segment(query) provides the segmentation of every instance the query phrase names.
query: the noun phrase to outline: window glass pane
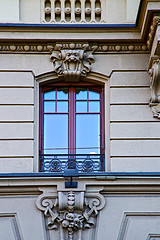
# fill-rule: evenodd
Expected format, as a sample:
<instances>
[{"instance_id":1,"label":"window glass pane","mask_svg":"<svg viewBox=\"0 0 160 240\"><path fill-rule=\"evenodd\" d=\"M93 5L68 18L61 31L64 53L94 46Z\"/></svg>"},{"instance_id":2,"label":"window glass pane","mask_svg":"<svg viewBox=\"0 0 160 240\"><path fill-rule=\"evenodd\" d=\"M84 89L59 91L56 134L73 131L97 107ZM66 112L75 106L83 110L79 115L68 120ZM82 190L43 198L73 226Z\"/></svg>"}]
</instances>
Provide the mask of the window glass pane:
<instances>
[{"instance_id":1,"label":"window glass pane","mask_svg":"<svg viewBox=\"0 0 160 240\"><path fill-rule=\"evenodd\" d=\"M44 154L56 154L58 153L67 154L68 152L68 114L56 114L52 115L52 114L49 115L45 114L44 117Z\"/></svg>"},{"instance_id":2,"label":"window glass pane","mask_svg":"<svg viewBox=\"0 0 160 240\"><path fill-rule=\"evenodd\" d=\"M76 104L76 112L87 112L87 101L77 101Z\"/></svg>"},{"instance_id":3,"label":"window glass pane","mask_svg":"<svg viewBox=\"0 0 160 240\"><path fill-rule=\"evenodd\" d=\"M61 100L60 99L66 100L64 99L68 99L68 88L58 88L57 91L57 99Z\"/></svg>"},{"instance_id":4,"label":"window glass pane","mask_svg":"<svg viewBox=\"0 0 160 240\"><path fill-rule=\"evenodd\" d=\"M76 88L76 97L77 101L79 99L87 99L87 88Z\"/></svg>"},{"instance_id":5,"label":"window glass pane","mask_svg":"<svg viewBox=\"0 0 160 240\"><path fill-rule=\"evenodd\" d=\"M99 100L100 98L100 92L96 90L89 90L89 99L93 100L91 99L95 100Z\"/></svg>"},{"instance_id":6,"label":"window glass pane","mask_svg":"<svg viewBox=\"0 0 160 240\"><path fill-rule=\"evenodd\" d=\"M45 92L44 95L44 100L54 100L55 98L55 91L48 91L50 92Z\"/></svg>"},{"instance_id":7,"label":"window glass pane","mask_svg":"<svg viewBox=\"0 0 160 240\"><path fill-rule=\"evenodd\" d=\"M51 112L51 113L55 112L55 101L45 101L44 104L44 112L49 112L47 113Z\"/></svg>"},{"instance_id":8,"label":"window glass pane","mask_svg":"<svg viewBox=\"0 0 160 240\"><path fill-rule=\"evenodd\" d=\"M57 112L68 112L68 101L57 101Z\"/></svg>"},{"instance_id":9,"label":"window glass pane","mask_svg":"<svg viewBox=\"0 0 160 240\"><path fill-rule=\"evenodd\" d=\"M94 154L92 153L100 154L100 114L77 114L76 117L76 153L83 154Z\"/></svg>"},{"instance_id":10,"label":"window glass pane","mask_svg":"<svg viewBox=\"0 0 160 240\"><path fill-rule=\"evenodd\" d=\"M98 101L89 101L89 112L100 112L100 102Z\"/></svg>"}]
</instances>

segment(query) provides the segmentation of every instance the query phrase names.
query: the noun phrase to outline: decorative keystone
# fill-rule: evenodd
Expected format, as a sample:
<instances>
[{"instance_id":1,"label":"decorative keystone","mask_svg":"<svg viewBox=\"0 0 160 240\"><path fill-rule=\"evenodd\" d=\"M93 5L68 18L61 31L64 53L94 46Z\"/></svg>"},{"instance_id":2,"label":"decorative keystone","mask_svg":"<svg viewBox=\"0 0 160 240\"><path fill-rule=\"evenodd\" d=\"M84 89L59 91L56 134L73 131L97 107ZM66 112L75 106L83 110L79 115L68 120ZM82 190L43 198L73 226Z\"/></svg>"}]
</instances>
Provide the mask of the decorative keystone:
<instances>
[{"instance_id":1,"label":"decorative keystone","mask_svg":"<svg viewBox=\"0 0 160 240\"><path fill-rule=\"evenodd\" d=\"M87 51L88 45L89 44L83 44L85 45L80 44L79 43L78 48L76 44L72 43L70 44L69 45L69 49L65 47L65 44L56 44L55 49L56 50L52 51L51 59L53 62L54 67L54 71L59 75L57 76L64 76L65 81L68 82L79 82L80 80L80 76L86 76L91 70L91 65L94 61L94 58L91 51Z\"/></svg>"},{"instance_id":2,"label":"decorative keystone","mask_svg":"<svg viewBox=\"0 0 160 240\"><path fill-rule=\"evenodd\" d=\"M152 67L149 71L149 72L151 76L150 86L151 90L150 105L152 108L153 116L159 118L160 118L160 61L159 59L155 61L154 60Z\"/></svg>"},{"instance_id":3,"label":"decorative keystone","mask_svg":"<svg viewBox=\"0 0 160 240\"><path fill-rule=\"evenodd\" d=\"M105 205L105 199L98 191L86 193L82 192L72 192L74 191L66 192L59 192L56 197L56 193L53 193L45 191L38 198L36 202L37 208L42 211L48 220L48 224L47 226L48 230L54 230L59 229L60 232L59 237L60 240L77 240L75 239L82 240L82 230L93 228L95 224L95 219L99 212Z\"/></svg>"}]
</instances>

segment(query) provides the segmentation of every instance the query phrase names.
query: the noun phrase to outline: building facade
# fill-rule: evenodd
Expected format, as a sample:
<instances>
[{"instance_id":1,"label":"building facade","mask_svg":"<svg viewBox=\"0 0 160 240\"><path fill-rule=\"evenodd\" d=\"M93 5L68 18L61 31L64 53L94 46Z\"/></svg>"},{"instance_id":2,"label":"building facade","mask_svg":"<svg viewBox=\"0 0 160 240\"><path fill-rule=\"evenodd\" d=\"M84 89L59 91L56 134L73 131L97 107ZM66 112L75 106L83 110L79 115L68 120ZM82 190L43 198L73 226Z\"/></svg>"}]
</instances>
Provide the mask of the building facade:
<instances>
[{"instance_id":1,"label":"building facade","mask_svg":"<svg viewBox=\"0 0 160 240\"><path fill-rule=\"evenodd\" d=\"M106 240L156 240L160 239L160 117L160 25L160 0L23 0L0 0L0 239L5 240Z\"/></svg>"}]
</instances>

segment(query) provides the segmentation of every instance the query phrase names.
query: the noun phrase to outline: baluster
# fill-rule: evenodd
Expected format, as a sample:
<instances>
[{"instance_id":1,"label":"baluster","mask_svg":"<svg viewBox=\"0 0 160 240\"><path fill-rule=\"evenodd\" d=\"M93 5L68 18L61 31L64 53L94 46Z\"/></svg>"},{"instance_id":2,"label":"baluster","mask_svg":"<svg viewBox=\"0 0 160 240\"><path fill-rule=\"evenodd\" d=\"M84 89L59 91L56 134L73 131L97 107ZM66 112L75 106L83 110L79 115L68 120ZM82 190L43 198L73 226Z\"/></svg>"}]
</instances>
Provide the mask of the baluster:
<instances>
[{"instance_id":1,"label":"baluster","mask_svg":"<svg viewBox=\"0 0 160 240\"><path fill-rule=\"evenodd\" d=\"M106 10L105 12L106 7L105 0L100 0L101 6L101 21L99 22L104 23L106 22L106 15L105 17Z\"/></svg>"},{"instance_id":2,"label":"baluster","mask_svg":"<svg viewBox=\"0 0 160 240\"><path fill-rule=\"evenodd\" d=\"M56 22L55 17L55 0L51 0L51 22Z\"/></svg>"},{"instance_id":3,"label":"baluster","mask_svg":"<svg viewBox=\"0 0 160 240\"><path fill-rule=\"evenodd\" d=\"M75 23L75 0L71 0L71 22L74 23Z\"/></svg>"},{"instance_id":4,"label":"baluster","mask_svg":"<svg viewBox=\"0 0 160 240\"><path fill-rule=\"evenodd\" d=\"M85 20L85 0L81 0L81 22L83 23L87 22Z\"/></svg>"},{"instance_id":5,"label":"baluster","mask_svg":"<svg viewBox=\"0 0 160 240\"><path fill-rule=\"evenodd\" d=\"M95 17L95 0L92 0L91 3L91 22L94 23L96 22Z\"/></svg>"},{"instance_id":6,"label":"baluster","mask_svg":"<svg viewBox=\"0 0 160 240\"><path fill-rule=\"evenodd\" d=\"M59 22L66 22L65 19L65 0L61 0L61 21Z\"/></svg>"},{"instance_id":7,"label":"baluster","mask_svg":"<svg viewBox=\"0 0 160 240\"><path fill-rule=\"evenodd\" d=\"M75 22L80 22L81 20L81 4L80 0L75 0Z\"/></svg>"},{"instance_id":8,"label":"baluster","mask_svg":"<svg viewBox=\"0 0 160 240\"><path fill-rule=\"evenodd\" d=\"M42 21L45 22L46 22L45 15L45 4L46 0L43 0L43 9L42 14L43 12Z\"/></svg>"},{"instance_id":9,"label":"baluster","mask_svg":"<svg viewBox=\"0 0 160 240\"><path fill-rule=\"evenodd\" d=\"M44 8L45 16L45 21L47 22L51 22L51 1L50 0L46 0L45 3L45 10Z\"/></svg>"}]
</instances>

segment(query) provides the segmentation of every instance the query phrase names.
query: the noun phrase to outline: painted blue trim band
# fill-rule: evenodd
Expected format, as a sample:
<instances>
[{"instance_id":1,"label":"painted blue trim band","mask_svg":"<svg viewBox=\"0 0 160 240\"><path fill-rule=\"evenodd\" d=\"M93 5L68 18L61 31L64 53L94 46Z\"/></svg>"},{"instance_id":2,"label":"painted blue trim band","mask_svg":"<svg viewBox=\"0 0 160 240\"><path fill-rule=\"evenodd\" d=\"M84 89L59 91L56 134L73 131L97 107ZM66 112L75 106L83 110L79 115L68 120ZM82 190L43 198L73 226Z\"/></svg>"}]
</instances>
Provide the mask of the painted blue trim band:
<instances>
[{"instance_id":1,"label":"painted blue trim band","mask_svg":"<svg viewBox=\"0 0 160 240\"><path fill-rule=\"evenodd\" d=\"M79 173L78 175L79 177L96 176L107 176L131 177L160 177L160 172L102 172L100 173ZM16 178L27 177L25 178L34 177L40 177L44 178L49 177L55 178L60 177L64 177L64 174L62 173L1 173L0 176L0 178Z\"/></svg>"},{"instance_id":2,"label":"painted blue trim band","mask_svg":"<svg viewBox=\"0 0 160 240\"><path fill-rule=\"evenodd\" d=\"M28 28L26 27L43 28L131 28L136 27L136 24L32 24L16 23L0 23L0 27L21 27Z\"/></svg>"}]
</instances>

